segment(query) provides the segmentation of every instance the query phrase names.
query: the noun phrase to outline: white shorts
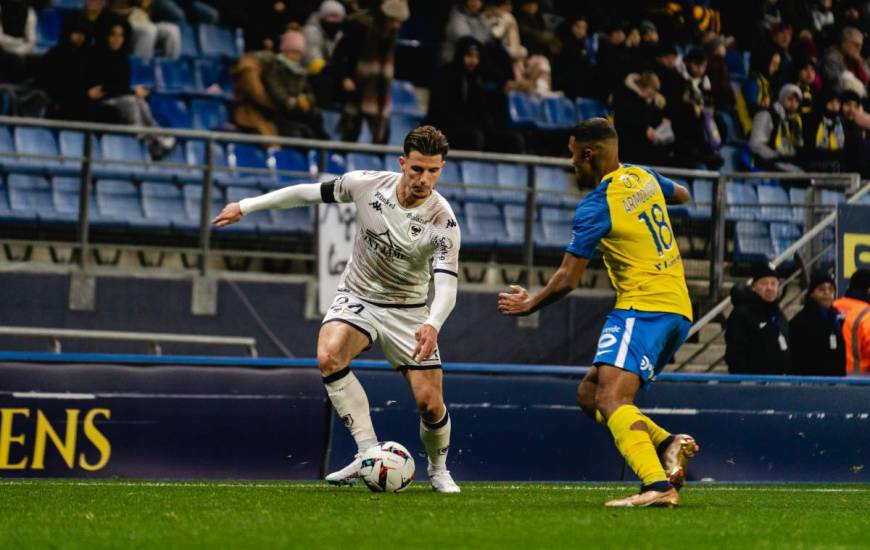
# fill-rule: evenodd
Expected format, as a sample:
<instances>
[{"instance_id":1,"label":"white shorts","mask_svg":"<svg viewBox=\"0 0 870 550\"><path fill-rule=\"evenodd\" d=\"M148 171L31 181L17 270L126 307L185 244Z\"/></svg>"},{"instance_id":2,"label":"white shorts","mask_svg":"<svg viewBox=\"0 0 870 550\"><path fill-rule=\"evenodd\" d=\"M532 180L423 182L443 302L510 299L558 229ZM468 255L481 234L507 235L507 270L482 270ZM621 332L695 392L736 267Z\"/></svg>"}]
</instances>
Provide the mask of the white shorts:
<instances>
[{"instance_id":1,"label":"white shorts","mask_svg":"<svg viewBox=\"0 0 870 550\"><path fill-rule=\"evenodd\" d=\"M387 360L394 369L403 369L420 370L441 368L440 354L437 346L428 360L418 363L411 357L416 345L415 331L428 318L429 308L425 305L377 304L365 301L349 293L338 291L323 321L323 325L329 322L342 322L355 328L368 337L370 346L379 338L381 347Z\"/></svg>"}]
</instances>

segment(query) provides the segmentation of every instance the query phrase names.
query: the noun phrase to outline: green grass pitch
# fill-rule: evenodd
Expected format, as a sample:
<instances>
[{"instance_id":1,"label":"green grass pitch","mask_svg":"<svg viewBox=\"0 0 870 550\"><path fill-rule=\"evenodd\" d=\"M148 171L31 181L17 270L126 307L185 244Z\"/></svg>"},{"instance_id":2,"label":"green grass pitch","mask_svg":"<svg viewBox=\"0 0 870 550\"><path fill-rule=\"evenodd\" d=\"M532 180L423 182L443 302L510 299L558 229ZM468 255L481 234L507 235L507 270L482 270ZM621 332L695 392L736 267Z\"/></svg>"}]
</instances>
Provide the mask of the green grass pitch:
<instances>
[{"instance_id":1,"label":"green grass pitch","mask_svg":"<svg viewBox=\"0 0 870 550\"><path fill-rule=\"evenodd\" d=\"M157 482L110 480L6 480L0 480L0 548L20 549L41 548L161 548L341 548L345 549L386 548L680 548L869 548L870 485L738 485L694 484L683 490L681 507L673 509L605 509L603 501L631 493L637 487L623 484L564 484L463 483L460 495L435 495L424 482L415 483L403 494L373 494L362 486L335 488L316 482Z\"/></svg>"}]
</instances>

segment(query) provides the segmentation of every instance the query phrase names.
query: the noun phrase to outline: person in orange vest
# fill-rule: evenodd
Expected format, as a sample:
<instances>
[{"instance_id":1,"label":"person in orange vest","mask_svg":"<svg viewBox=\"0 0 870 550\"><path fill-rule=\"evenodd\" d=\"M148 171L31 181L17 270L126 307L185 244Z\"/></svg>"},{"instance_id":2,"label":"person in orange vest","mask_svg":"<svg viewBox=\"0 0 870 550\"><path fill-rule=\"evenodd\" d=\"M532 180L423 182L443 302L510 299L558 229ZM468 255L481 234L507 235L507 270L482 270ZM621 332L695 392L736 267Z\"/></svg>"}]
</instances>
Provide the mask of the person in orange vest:
<instances>
[{"instance_id":1,"label":"person in orange vest","mask_svg":"<svg viewBox=\"0 0 870 550\"><path fill-rule=\"evenodd\" d=\"M843 326L843 334L846 350L846 375L870 374L870 269L859 269L851 276L849 287L843 297L835 301L833 305L844 317Z\"/></svg>"}]
</instances>

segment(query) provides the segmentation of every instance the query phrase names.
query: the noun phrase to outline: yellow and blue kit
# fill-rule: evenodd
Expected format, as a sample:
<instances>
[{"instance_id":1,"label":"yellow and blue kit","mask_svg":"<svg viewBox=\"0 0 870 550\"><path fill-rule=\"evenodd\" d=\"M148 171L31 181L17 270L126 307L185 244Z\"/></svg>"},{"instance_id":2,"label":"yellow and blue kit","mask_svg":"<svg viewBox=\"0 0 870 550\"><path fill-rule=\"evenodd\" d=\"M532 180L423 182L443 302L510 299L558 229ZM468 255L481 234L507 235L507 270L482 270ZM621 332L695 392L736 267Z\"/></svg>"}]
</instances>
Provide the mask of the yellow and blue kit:
<instances>
[{"instance_id":1,"label":"yellow and blue kit","mask_svg":"<svg viewBox=\"0 0 870 550\"><path fill-rule=\"evenodd\" d=\"M691 325L692 311L680 252L668 217L666 199L674 195L676 183L649 168L621 163L618 169L604 176L600 184L581 201L576 210L573 225L573 238L566 251L576 256L592 259L596 248L600 249L611 281L617 293L617 301L602 330L594 363L616 366L637 374L645 384L668 363L685 339Z\"/></svg>"}]
</instances>

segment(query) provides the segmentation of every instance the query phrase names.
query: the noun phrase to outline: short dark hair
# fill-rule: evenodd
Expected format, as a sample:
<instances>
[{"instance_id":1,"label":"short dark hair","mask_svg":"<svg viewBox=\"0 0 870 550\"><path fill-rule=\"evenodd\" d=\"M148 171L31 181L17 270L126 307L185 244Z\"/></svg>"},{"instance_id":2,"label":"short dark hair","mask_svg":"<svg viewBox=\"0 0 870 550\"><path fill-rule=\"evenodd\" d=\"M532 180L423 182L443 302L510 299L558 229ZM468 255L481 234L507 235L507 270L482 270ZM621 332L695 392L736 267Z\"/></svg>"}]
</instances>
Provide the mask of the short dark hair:
<instances>
[{"instance_id":1,"label":"short dark hair","mask_svg":"<svg viewBox=\"0 0 870 550\"><path fill-rule=\"evenodd\" d=\"M446 136L440 131L432 126L426 125L417 127L406 136L404 142L404 153L407 157L412 151L416 151L424 155L429 156L442 155L442 160L446 158L449 149L449 145Z\"/></svg>"},{"instance_id":2,"label":"short dark hair","mask_svg":"<svg viewBox=\"0 0 870 550\"><path fill-rule=\"evenodd\" d=\"M596 117L584 121L576 125L573 130L573 135L577 143L599 142L613 139L617 139L617 132L611 123L606 118Z\"/></svg>"}]
</instances>

